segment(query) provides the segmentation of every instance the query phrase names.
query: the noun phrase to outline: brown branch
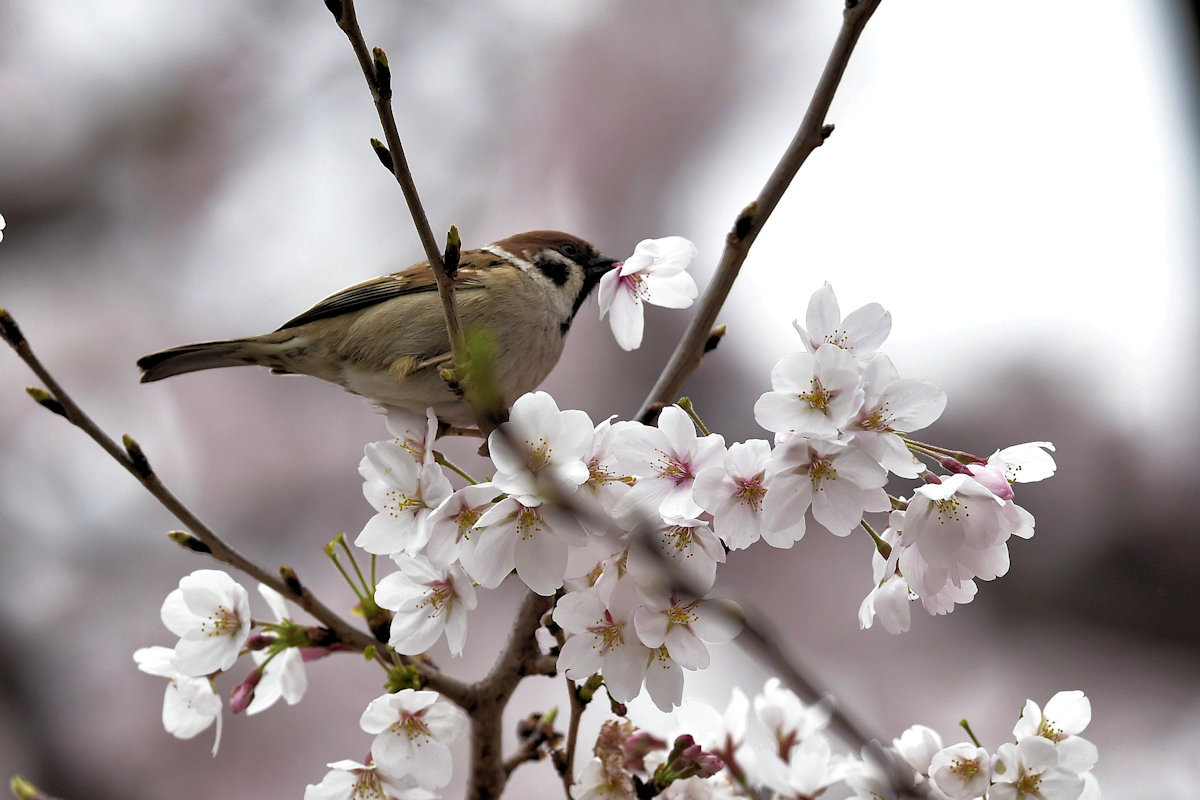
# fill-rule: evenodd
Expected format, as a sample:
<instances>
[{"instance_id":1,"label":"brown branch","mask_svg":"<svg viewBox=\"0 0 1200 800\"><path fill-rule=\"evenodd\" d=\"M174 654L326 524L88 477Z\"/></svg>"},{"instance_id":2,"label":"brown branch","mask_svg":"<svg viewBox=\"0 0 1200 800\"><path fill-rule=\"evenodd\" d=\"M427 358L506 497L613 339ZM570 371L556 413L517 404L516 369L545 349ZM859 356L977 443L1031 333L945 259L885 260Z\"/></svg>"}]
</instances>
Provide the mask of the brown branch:
<instances>
[{"instance_id":1,"label":"brown branch","mask_svg":"<svg viewBox=\"0 0 1200 800\"><path fill-rule=\"evenodd\" d=\"M35 354L8 311L0 308L0 334L43 384L45 389L34 389L29 392L40 404L61 415L95 442L129 473L198 540L203 549L215 559L272 588L304 610L332 632L340 642L357 650L375 649L378 656L387 664L395 664L398 658L374 637L349 623L324 604L301 583L289 568L283 576L259 565L222 539L162 483L139 445L129 436L123 437L124 447L120 446L93 421L63 388ZM465 693L465 685L415 660L425 684L457 702ZM202 549L173 535L172 539L195 551Z\"/></svg>"},{"instance_id":2,"label":"brown branch","mask_svg":"<svg viewBox=\"0 0 1200 800\"><path fill-rule=\"evenodd\" d=\"M687 380L700 364L710 332L754 241L806 159L832 133L833 127L825 125L825 118L859 36L881 0L847 0L841 28L806 112L792 141L755 201L743 210L727 237L725 249L713 278L692 320L659 378L634 418L641 419L652 413L656 404L670 403L678 396Z\"/></svg>"},{"instance_id":3,"label":"brown branch","mask_svg":"<svg viewBox=\"0 0 1200 800\"><path fill-rule=\"evenodd\" d=\"M467 796L476 800L492 800L501 796L510 771L506 769L501 750L503 710L522 678L534 673L532 668L539 663L541 655L536 642L535 634L543 616L554 604L554 596L546 597L527 591L513 623L513 628L505 648L486 677L469 688L463 706L471 720L471 774Z\"/></svg>"}]
</instances>

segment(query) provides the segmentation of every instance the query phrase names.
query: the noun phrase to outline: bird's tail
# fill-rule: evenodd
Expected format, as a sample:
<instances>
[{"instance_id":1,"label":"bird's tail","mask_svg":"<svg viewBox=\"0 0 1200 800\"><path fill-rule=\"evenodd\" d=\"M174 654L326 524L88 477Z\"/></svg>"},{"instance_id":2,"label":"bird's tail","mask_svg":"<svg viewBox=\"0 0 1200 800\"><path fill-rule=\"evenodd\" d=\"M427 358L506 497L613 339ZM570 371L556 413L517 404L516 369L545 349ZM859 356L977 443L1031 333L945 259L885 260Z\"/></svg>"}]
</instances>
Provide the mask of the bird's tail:
<instances>
[{"instance_id":1,"label":"bird's tail","mask_svg":"<svg viewBox=\"0 0 1200 800\"><path fill-rule=\"evenodd\" d=\"M143 371L141 382L150 382L189 372L233 366L263 364L263 345L253 339L231 339L190 344L172 348L142 357L136 363Z\"/></svg>"}]
</instances>

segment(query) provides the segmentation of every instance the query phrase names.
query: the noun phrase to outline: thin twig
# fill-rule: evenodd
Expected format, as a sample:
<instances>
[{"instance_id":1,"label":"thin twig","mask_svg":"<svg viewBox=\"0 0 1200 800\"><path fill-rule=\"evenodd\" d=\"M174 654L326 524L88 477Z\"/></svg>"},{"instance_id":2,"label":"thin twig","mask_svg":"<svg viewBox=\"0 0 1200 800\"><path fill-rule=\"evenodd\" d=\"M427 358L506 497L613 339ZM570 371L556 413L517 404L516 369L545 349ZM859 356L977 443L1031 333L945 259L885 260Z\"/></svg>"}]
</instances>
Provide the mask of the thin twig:
<instances>
[{"instance_id":1,"label":"thin twig","mask_svg":"<svg viewBox=\"0 0 1200 800\"><path fill-rule=\"evenodd\" d=\"M756 199L740 214L726 240L726 245L715 274L693 318L662 373L634 418L641 419L652 413L657 404L669 403L678 396L687 380L699 365L717 317L755 239L810 153L823 143L833 130L824 121L855 45L866 23L879 5L880 0L862 0L862 2L847 2L840 31L806 112L792 141Z\"/></svg>"},{"instance_id":2,"label":"thin twig","mask_svg":"<svg viewBox=\"0 0 1200 800\"><path fill-rule=\"evenodd\" d=\"M465 336L454 292L454 281L447 273L446 264L421 201L405 155L391 103L390 70L385 52L379 48L369 49L356 16L354 0L340 0L340 15L335 13L337 23L350 42L371 93L384 134L393 174L400 186L435 280L443 307L445 322L456 374L463 380L468 362ZM468 402L485 437L496 426L490 415L472 403L470 380L466 384ZM452 227L448 236L447 251L459 249L458 230Z\"/></svg>"},{"instance_id":3,"label":"thin twig","mask_svg":"<svg viewBox=\"0 0 1200 800\"><path fill-rule=\"evenodd\" d=\"M276 590L328 628L339 641L357 650L372 648L388 663L397 663L395 654L380 647L379 640L349 623L322 602L289 573L289 581L256 563L221 538L164 485L135 441L126 435L124 449L94 422L62 387L36 355L8 312L0 309L3 337L43 384L47 393L59 405L56 411L87 435L128 472L205 547L213 558ZM465 685L415 661L427 685L456 701L465 693Z\"/></svg>"}]
</instances>

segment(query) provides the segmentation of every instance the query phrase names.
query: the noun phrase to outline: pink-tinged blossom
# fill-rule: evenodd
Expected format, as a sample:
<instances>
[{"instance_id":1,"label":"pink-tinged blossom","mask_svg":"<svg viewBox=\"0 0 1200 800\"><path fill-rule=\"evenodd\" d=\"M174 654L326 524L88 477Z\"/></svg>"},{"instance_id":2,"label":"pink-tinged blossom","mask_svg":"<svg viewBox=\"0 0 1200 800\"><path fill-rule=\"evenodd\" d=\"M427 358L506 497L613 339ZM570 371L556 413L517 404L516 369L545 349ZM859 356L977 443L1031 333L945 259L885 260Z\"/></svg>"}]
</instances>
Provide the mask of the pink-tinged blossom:
<instances>
[{"instance_id":1,"label":"pink-tinged blossom","mask_svg":"<svg viewBox=\"0 0 1200 800\"><path fill-rule=\"evenodd\" d=\"M596 502L602 517L611 517L618 501L628 492L635 481L633 477L620 468L615 449L619 429L613 425L610 417L595 426L591 450L586 459L588 477L575 497L589 497Z\"/></svg>"},{"instance_id":2,"label":"pink-tinged blossom","mask_svg":"<svg viewBox=\"0 0 1200 800\"><path fill-rule=\"evenodd\" d=\"M1027 538L1033 535L1033 516L1010 501L1003 501L969 475L955 474L936 484L927 484L916 489L904 515L900 540L903 546L899 566L913 592L923 598L935 596L948 585L975 579L990 580L1006 573L1009 565L1007 541L1011 535Z\"/></svg>"},{"instance_id":3,"label":"pink-tinged blossom","mask_svg":"<svg viewBox=\"0 0 1200 800\"><path fill-rule=\"evenodd\" d=\"M861 367L849 353L833 345L823 345L815 353L801 352L786 355L776 364L771 373L772 391L762 394L754 407L755 418L760 426L777 434L796 433L801 434L835 436L854 419L862 405L865 397L861 382Z\"/></svg>"},{"instance_id":4,"label":"pink-tinged blossom","mask_svg":"<svg viewBox=\"0 0 1200 800\"><path fill-rule=\"evenodd\" d=\"M330 770L319 784L306 786L304 800L436 800L438 795L417 785L411 776L396 777L388 774L374 764L366 765L349 759L327 764Z\"/></svg>"},{"instance_id":5,"label":"pink-tinged blossom","mask_svg":"<svg viewBox=\"0 0 1200 800\"><path fill-rule=\"evenodd\" d=\"M582 546L587 540L587 535L574 515L561 507L548 504L529 506L509 496L497 503L481 516L471 537L464 542L460 555L461 562L473 579L486 588L495 588L514 568L522 581L533 591L547 597L563 586L569 546Z\"/></svg>"},{"instance_id":6,"label":"pink-tinged blossom","mask_svg":"<svg viewBox=\"0 0 1200 800\"><path fill-rule=\"evenodd\" d=\"M245 710L248 716L260 713L282 699L289 705L296 705L303 697L307 688L307 677L302 654L299 648L288 647L272 655L269 650L252 650L251 657L262 671L262 676L253 690L253 697ZM265 584L259 584L258 590L270 608L276 624L290 621L285 601L282 595Z\"/></svg>"},{"instance_id":7,"label":"pink-tinged blossom","mask_svg":"<svg viewBox=\"0 0 1200 800\"><path fill-rule=\"evenodd\" d=\"M890 359L880 353L865 366L863 373L864 403L843 433L854 438L854 442L889 471L901 477L915 478L925 469L909 450L902 435L925 428L936 420L944 410L947 401L945 393L926 381L900 378Z\"/></svg>"},{"instance_id":8,"label":"pink-tinged blossom","mask_svg":"<svg viewBox=\"0 0 1200 800\"><path fill-rule=\"evenodd\" d=\"M461 655L467 632L467 612L476 607L476 595L470 580L461 566L455 565L438 569L425 558L418 556L395 559L400 569L380 580L375 590L375 600L378 605L393 611L389 643L396 651L404 655L417 655L429 649L444 632L450 652L456 656Z\"/></svg>"},{"instance_id":9,"label":"pink-tinged blossom","mask_svg":"<svg viewBox=\"0 0 1200 800\"><path fill-rule=\"evenodd\" d=\"M509 419L490 434L488 444L490 456L497 469L492 481L497 488L530 506L552 501L561 495L572 493L590 477L585 460L591 449L594 427L586 413L578 410L560 411L554 399L546 392L532 392L522 396L513 403Z\"/></svg>"},{"instance_id":10,"label":"pink-tinged blossom","mask_svg":"<svg viewBox=\"0 0 1200 800\"><path fill-rule=\"evenodd\" d=\"M768 442L756 439L730 445L725 455L723 467L708 467L698 474L693 489L693 499L706 511L713 515L713 530L730 550L744 549L761 538L776 547L789 547L803 534L795 532L795 522L779 532L763 524L763 503L768 490L769 479L767 473L771 450Z\"/></svg>"},{"instance_id":11,"label":"pink-tinged blossom","mask_svg":"<svg viewBox=\"0 0 1200 800\"><path fill-rule=\"evenodd\" d=\"M573 800L637 800L632 777L615 763L608 763L594 756L583 767L570 789L570 795Z\"/></svg>"},{"instance_id":12,"label":"pink-tinged blossom","mask_svg":"<svg viewBox=\"0 0 1200 800\"><path fill-rule=\"evenodd\" d=\"M801 326L798 319L794 325L809 352L815 352L823 345L830 344L845 350L862 363L868 362L888 336L891 328L891 315L877 303L871 303L859 308L842 318L839 305L831 285L827 281L824 286L816 291L810 299L806 317L807 328Z\"/></svg>"},{"instance_id":13,"label":"pink-tinged blossom","mask_svg":"<svg viewBox=\"0 0 1200 800\"><path fill-rule=\"evenodd\" d=\"M634 623L634 615L640 603L633 582L623 581L614 589L606 603L594 589L568 593L557 601L552 618L568 635L559 655L558 665L570 680L583 681L595 673L603 674L609 695L618 702L629 702L639 694L652 656L651 650L637 638Z\"/></svg>"},{"instance_id":14,"label":"pink-tinged blossom","mask_svg":"<svg viewBox=\"0 0 1200 800\"><path fill-rule=\"evenodd\" d=\"M197 570L180 580L179 587L168 595L161 608L161 617L165 627L180 638L175 648L175 667L184 675L199 677L230 668L235 662L251 630L252 622L247 591L224 572L217 570Z\"/></svg>"},{"instance_id":15,"label":"pink-tinged blossom","mask_svg":"<svg viewBox=\"0 0 1200 800\"><path fill-rule=\"evenodd\" d=\"M602 276L598 288L598 300L601 320L608 314L615 339L624 350L633 350L640 346L643 334L643 302L670 308L687 308L699 294L695 282L686 270L696 255L696 246L687 239L675 236L643 241L636 246L634 254Z\"/></svg>"},{"instance_id":16,"label":"pink-tinged blossom","mask_svg":"<svg viewBox=\"0 0 1200 800\"><path fill-rule=\"evenodd\" d=\"M427 519L431 512L452 493L452 487L439 464L418 462L406 448L393 440L367 444L358 469L364 480L363 493L377 513L371 518L355 540L355 545L373 554L388 555L399 553L416 554L424 547L429 537Z\"/></svg>"},{"instance_id":17,"label":"pink-tinged blossom","mask_svg":"<svg viewBox=\"0 0 1200 800\"><path fill-rule=\"evenodd\" d=\"M148 674L168 679L162 710L162 721L166 731L178 739L191 739L216 723L216 735L212 750L212 756L217 754L222 730L222 703L211 682L207 677L189 677L178 670L174 650L165 647L155 646L138 649L133 656L139 670Z\"/></svg>"},{"instance_id":18,"label":"pink-tinged blossom","mask_svg":"<svg viewBox=\"0 0 1200 800\"><path fill-rule=\"evenodd\" d=\"M477 533L475 527L481 517L493 504L493 500L501 493L492 483L479 483L464 487L454 492L429 514L426 521L430 536L424 552L433 564L443 567L448 566L457 560L465 542Z\"/></svg>"},{"instance_id":19,"label":"pink-tinged blossom","mask_svg":"<svg viewBox=\"0 0 1200 800\"><path fill-rule=\"evenodd\" d=\"M361 729L376 736L370 748L374 763L383 771L398 776L410 775L418 786L428 789L439 788L449 782L452 771L450 746L461 734L466 722L462 712L435 692L405 689L376 698L368 705L360 720Z\"/></svg>"},{"instance_id":20,"label":"pink-tinged blossom","mask_svg":"<svg viewBox=\"0 0 1200 800\"><path fill-rule=\"evenodd\" d=\"M811 508L817 522L835 535L844 536L860 524L864 512L886 512L891 506L884 488L888 474L876 461L850 443L833 439L796 436L783 443L773 451L770 466L771 486L764 503L765 523L773 530L795 530L798 539L804 532L804 514Z\"/></svg>"},{"instance_id":21,"label":"pink-tinged blossom","mask_svg":"<svg viewBox=\"0 0 1200 800\"><path fill-rule=\"evenodd\" d=\"M615 503L614 512L619 517L631 516L696 517L702 513L701 507L693 500L692 489L697 474L705 468L722 465L725 451L723 436L715 434L698 437L691 419L679 406L668 406L661 411L657 427L631 422L618 423L614 428L615 443L614 450L622 470L637 478L636 484Z\"/></svg>"},{"instance_id":22,"label":"pink-tinged blossom","mask_svg":"<svg viewBox=\"0 0 1200 800\"><path fill-rule=\"evenodd\" d=\"M1022 710L1022 714L1013 731L1014 736L1018 742L1030 737L1042 737L1053 743L1058 754L1058 765L1074 773L1082 773L1092 770L1098 759L1098 750L1094 744L1080 736L1091 720L1091 702L1081 690L1057 692L1042 710L1033 700L1028 700Z\"/></svg>"},{"instance_id":23,"label":"pink-tinged blossom","mask_svg":"<svg viewBox=\"0 0 1200 800\"><path fill-rule=\"evenodd\" d=\"M988 792L988 800L1077 800L1084 789L1084 781L1080 776L1058 766L1058 757L1054 746L1050 741L1040 737L1030 737L1016 744L1006 743L999 746L992 765L992 778L994 782Z\"/></svg>"},{"instance_id":24,"label":"pink-tinged blossom","mask_svg":"<svg viewBox=\"0 0 1200 800\"><path fill-rule=\"evenodd\" d=\"M1049 453L1055 449L1050 442L1033 442L1001 449L992 454L986 464L970 464L965 467L973 477L1002 500L1011 500L1014 496L1011 484L1035 482L1052 476L1057 468L1053 458Z\"/></svg>"},{"instance_id":25,"label":"pink-tinged blossom","mask_svg":"<svg viewBox=\"0 0 1200 800\"><path fill-rule=\"evenodd\" d=\"M741 609L730 601L711 599L683 601L674 593L669 595L652 591L640 591L641 603L634 616L635 629L641 642L651 648L665 647L674 661L686 669L695 670L708 668L710 658L706 644L719 644L731 640L741 629Z\"/></svg>"},{"instance_id":26,"label":"pink-tinged blossom","mask_svg":"<svg viewBox=\"0 0 1200 800\"><path fill-rule=\"evenodd\" d=\"M989 788L991 781L991 757L985 749L968 742L964 742L942 749L933 756L928 769L928 776L939 790L952 800L970 800L981 797Z\"/></svg>"}]
</instances>

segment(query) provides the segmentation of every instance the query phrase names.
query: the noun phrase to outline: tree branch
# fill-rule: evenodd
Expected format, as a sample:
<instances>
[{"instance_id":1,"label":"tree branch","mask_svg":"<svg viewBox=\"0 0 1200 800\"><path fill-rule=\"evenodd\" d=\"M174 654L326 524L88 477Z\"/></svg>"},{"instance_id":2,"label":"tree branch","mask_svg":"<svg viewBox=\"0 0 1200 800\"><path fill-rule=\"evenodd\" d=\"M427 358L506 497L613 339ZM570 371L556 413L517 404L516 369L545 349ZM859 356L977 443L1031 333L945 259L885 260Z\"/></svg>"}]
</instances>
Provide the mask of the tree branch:
<instances>
[{"instance_id":1,"label":"tree branch","mask_svg":"<svg viewBox=\"0 0 1200 800\"><path fill-rule=\"evenodd\" d=\"M45 386L45 390L35 389L29 392L39 403L63 417L86 434L128 472L202 544L204 550L214 558L269 586L304 610L333 633L339 641L357 650L373 648L386 663L396 663L397 657L374 637L349 623L329 608L296 579L293 571L287 568L287 579L259 565L222 539L162 483L138 444L129 436L123 437L124 447L120 446L93 421L62 387L40 360L10 314L0 308L0 338L4 339ZM458 703L466 691L465 685L420 662L413 661L428 686Z\"/></svg>"},{"instance_id":2,"label":"tree branch","mask_svg":"<svg viewBox=\"0 0 1200 800\"><path fill-rule=\"evenodd\" d=\"M687 380L700 364L710 332L754 241L806 159L832 133L833 127L824 125L825 118L859 36L881 0L847 0L841 28L805 114L792 141L756 199L741 212L726 239L726 245L714 276L692 320L663 371L634 418L643 419L652 414L657 404L671 403L678 396Z\"/></svg>"}]
</instances>

